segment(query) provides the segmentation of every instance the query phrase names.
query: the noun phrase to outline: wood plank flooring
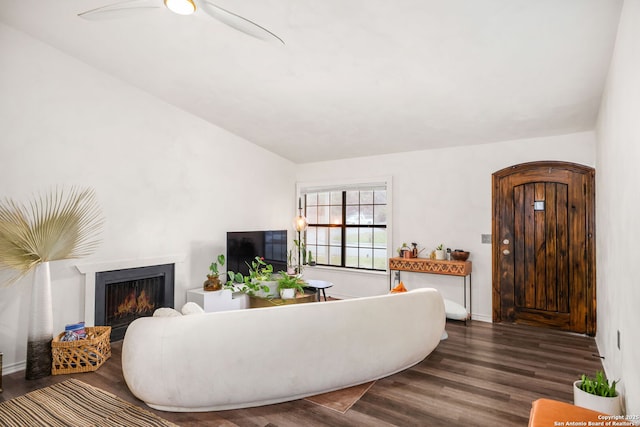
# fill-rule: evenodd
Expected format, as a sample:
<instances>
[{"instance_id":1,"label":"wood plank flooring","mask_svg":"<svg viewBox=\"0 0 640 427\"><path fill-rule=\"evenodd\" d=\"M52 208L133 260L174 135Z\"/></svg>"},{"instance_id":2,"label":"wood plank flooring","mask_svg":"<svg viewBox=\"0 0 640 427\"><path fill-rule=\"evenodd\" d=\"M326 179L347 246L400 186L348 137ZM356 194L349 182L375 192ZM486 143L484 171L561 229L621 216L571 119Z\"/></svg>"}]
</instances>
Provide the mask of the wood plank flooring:
<instances>
[{"instance_id":1,"label":"wood plank flooring","mask_svg":"<svg viewBox=\"0 0 640 427\"><path fill-rule=\"evenodd\" d=\"M22 371L4 377L4 393L0 394L0 402L42 387L73 377L117 395L123 399L144 407L164 418L183 426L459 426L526 426L532 401L542 397L572 402L572 383L583 373L593 373L602 367L593 337L515 324L492 324L473 321L467 327L461 322L452 321L447 323L448 340L442 342L428 358L410 369L380 380L344 415L304 400L247 409L202 413L171 413L152 410L134 397L129 391L122 376L120 361L121 342L113 344L113 356L95 373L53 376L38 380L26 381ZM363 358L375 357L375 349L363 353Z\"/></svg>"}]
</instances>

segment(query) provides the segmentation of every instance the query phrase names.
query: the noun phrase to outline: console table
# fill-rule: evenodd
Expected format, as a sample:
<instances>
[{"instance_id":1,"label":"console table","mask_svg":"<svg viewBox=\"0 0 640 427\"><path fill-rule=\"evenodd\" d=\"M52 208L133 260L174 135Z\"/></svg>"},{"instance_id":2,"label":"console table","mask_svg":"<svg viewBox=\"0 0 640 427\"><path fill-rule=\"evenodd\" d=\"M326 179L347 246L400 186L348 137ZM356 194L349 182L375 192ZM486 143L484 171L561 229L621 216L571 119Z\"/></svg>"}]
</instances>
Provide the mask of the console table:
<instances>
[{"instance_id":1,"label":"console table","mask_svg":"<svg viewBox=\"0 0 640 427\"><path fill-rule=\"evenodd\" d=\"M393 287L393 278L392 271L397 271L397 277L400 278L400 272L403 271L421 273L457 276L463 278L464 301L464 307L468 312L468 317L471 317L472 307L471 277L472 267L472 261L436 260L425 258L408 258L394 257L389 259L390 289ZM467 276L469 279L469 305L467 309Z\"/></svg>"}]
</instances>

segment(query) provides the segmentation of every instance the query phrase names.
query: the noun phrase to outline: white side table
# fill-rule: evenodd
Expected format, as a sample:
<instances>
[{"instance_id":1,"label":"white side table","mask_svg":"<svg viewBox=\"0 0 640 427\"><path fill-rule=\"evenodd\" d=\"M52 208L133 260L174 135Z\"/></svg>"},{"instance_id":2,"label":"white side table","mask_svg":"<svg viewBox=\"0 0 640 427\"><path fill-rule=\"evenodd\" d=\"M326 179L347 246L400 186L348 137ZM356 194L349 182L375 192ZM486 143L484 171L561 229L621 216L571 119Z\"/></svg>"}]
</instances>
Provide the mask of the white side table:
<instances>
[{"instance_id":1,"label":"white side table","mask_svg":"<svg viewBox=\"0 0 640 427\"><path fill-rule=\"evenodd\" d=\"M187 290L187 302L194 302L203 308L205 312L213 312L235 310L248 308L249 304L247 295L241 292L233 292L229 289L225 289L218 291L205 291L201 288Z\"/></svg>"}]
</instances>

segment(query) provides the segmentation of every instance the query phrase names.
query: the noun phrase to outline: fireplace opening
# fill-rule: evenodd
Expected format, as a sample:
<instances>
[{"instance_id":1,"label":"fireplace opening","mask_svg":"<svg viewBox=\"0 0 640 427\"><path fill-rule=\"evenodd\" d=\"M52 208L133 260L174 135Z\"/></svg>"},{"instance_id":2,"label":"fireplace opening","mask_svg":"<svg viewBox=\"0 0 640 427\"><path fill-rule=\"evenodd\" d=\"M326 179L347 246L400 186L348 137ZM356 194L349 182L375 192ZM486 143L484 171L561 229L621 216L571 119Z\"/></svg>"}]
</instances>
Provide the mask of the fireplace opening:
<instances>
[{"instance_id":1,"label":"fireplace opening","mask_svg":"<svg viewBox=\"0 0 640 427\"><path fill-rule=\"evenodd\" d=\"M96 272L95 324L101 326L112 326L111 341L117 341L123 339L128 325L137 318L151 316L156 309L162 307L174 307L174 264L162 265L101 272Z\"/></svg>"}]
</instances>

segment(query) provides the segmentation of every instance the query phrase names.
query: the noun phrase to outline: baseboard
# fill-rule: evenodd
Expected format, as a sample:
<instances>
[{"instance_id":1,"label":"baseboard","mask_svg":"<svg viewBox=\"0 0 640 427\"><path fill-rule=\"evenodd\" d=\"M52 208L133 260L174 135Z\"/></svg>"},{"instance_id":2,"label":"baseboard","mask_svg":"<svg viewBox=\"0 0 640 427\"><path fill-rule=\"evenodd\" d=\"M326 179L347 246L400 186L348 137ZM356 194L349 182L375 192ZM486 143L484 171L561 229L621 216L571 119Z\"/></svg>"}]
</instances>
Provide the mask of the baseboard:
<instances>
[{"instance_id":1,"label":"baseboard","mask_svg":"<svg viewBox=\"0 0 640 427\"><path fill-rule=\"evenodd\" d=\"M472 316L472 320L476 320L489 323L493 323L492 317L490 316L481 314L473 313Z\"/></svg>"},{"instance_id":2,"label":"baseboard","mask_svg":"<svg viewBox=\"0 0 640 427\"><path fill-rule=\"evenodd\" d=\"M26 369L26 361L20 361L22 362L17 362L10 364L3 364L2 369L2 375L8 375L16 372L23 371Z\"/></svg>"},{"instance_id":3,"label":"baseboard","mask_svg":"<svg viewBox=\"0 0 640 427\"><path fill-rule=\"evenodd\" d=\"M491 316L483 314L473 313L472 316L472 320L475 320L489 323L493 323L493 320ZM334 293L331 293L330 297L336 298L339 299L345 299L360 298L363 296L354 295L350 295Z\"/></svg>"}]
</instances>

